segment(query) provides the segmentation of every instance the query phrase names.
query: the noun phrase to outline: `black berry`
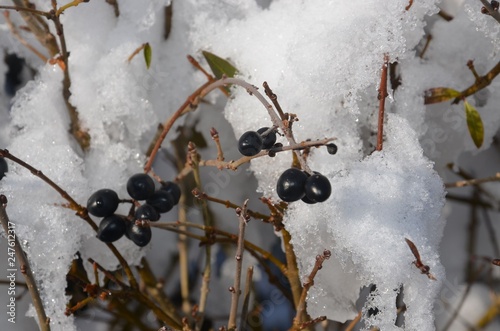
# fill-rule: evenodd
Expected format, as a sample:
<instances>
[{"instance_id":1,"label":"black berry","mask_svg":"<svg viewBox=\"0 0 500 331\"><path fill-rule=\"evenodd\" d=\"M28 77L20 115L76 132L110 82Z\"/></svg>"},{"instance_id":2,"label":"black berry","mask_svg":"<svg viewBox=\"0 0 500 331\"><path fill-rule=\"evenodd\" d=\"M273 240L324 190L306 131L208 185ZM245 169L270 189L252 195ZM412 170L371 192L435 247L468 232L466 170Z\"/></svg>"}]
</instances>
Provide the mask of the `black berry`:
<instances>
[{"instance_id":1,"label":"black berry","mask_svg":"<svg viewBox=\"0 0 500 331\"><path fill-rule=\"evenodd\" d=\"M315 173L308 177L305 183L305 192L307 199L316 202L324 202L330 197L331 193L331 186L330 182L327 177L318 173Z\"/></svg>"},{"instance_id":2,"label":"black berry","mask_svg":"<svg viewBox=\"0 0 500 331\"><path fill-rule=\"evenodd\" d=\"M153 196L149 199L147 199L146 203L154 207L158 213L165 213L169 211L173 208L174 204L174 197L168 192L163 190L159 190L155 192L154 192Z\"/></svg>"},{"instance_id":3,"label":"black berry","mask_svg":"<svg viewBox=\"0 0 500 331\"><path fill-rule=\"evenodd\" d=\"M159 220L160 216L156 209L152 206L148 204L144 204L142 205L136 209L135 214L135 219L138 220L148 220L154 222Z\"/></svg>"},{"instance_id":4,"label":"black berry","mask_svg":"<svg viewBox=\"0 0 500 331\"><path fill-rule=\"evenodd\" d=\"M150 226L146 223L140 222L139 223L133 222L126 227L126 236L136 244L137 246L142 247L146 246L151 240L152 234Z\"/></svg>"},{"instance_id":5,"label":"black berry","mask_svg":"<svg viewBox=\"0 0 500 331\"><path fill-rule=\"evenodd\" d=\"M99 228L97 234L98 239L104 242L113 242L121 238L125 234L126 228L126 221L123 216L117 215L113 215L103 218L99 225Z\"/></svg>"},{"instance_id":6,"label":"black berry","mask_svg":"<svg viewBox=\"0 0 500 331\"><path fill-rule=\"evenodd\" d=\"M326 145L328 153L332 155L336 154L338 149L337 145L333 143L330 143Z\"/></svg>"},{"instance_id":7,"label":"black berry","mask_svg":"<svg viewBox=\"0 0 500 331\"><path fill-rule=\"evenodd\" d=\"M261 136L257 132L253 131L246 131L240 138L238 144L238 149L242 155L247 156L253 156L257 154L262 150L263 144L263 140Z\"/></svg>"},{"instance_id":8,"label":"black berry","mask_svg":"<svg viewBox=\"0 0 500 331\"><path fill-rule=\"evenodd\" d=\"M0 157L0 180L4 177L6 172L8 172L8 166L6 160L5 161L4 157Z\"/></svg>"},{"instance_id":9,"label":"black berry","mask_svg":"<svg viewBox=\"0 0 500 331\"><path fill-rule=\"evenodd\" d=\"M301 200L305 203L308 204L315 204L318 202L310 200L307 196L308 195L304 195Z\"/></svg>"},{"instance_id":10,"label":"black berry","mask_svg":"<svg viewBox=\"0 0 500 331\"><path fill-rule=\"evenodd\" d=\"M111 216L116 210L118 208L119 200L118 196L115 191L108 189L102 189L97 191L91 195L87 202L87 208L89 213L93 215L98 217L102 217Z\"/></svg>"},{"instance_id":11,"label":"black berry","mask_svg":"<svg viewBox=\"0 0 500 331\"><path fill-rule=\"evenodd\" d=\"M263 144L262 149L270 149L275 144L276 140L276 133L274 130L270 132L265 136L262 136L262 134L269 130L269 128L267 127L263 127L258 130L257 133L261 134L262 140L263 138Z\"/></svg>"},{"instance_id":12,"label":"black berry","mask_svg":"<svg viewBox=\"0 0 500 331\"><path fill-rule=\"evenodd\" d=\"M145 200L149 198L154 194L155 190L155 186L154 182L152 178L146 174L142 173L138 173L130 177L127 183L127 192L133 199L138 200Z\"/></svg>"},{"instance_id":13,"label":"black berry","mask_svg":"<svg viewBox=\"0 0 500 331\"><path fill-rule=\"evenodd\" d=\"M159 189L167 192L170 193L173 198L173 204L176 205L178 204L181 194L181 190L179 186L176 183L168 181L169 182L163 182L161 188Z\"/></svg>"},{"instance_id":14,"label":"black berry","mask_svg":"<svg viewBox=\"0 0 500 331\"><path fill-rule=\"evenodd\" d=\"M307 179L307 175L302 171L298 169L294 168L290 168L283 172L279 178L277 184L277 193L280 198L284 201L289 202L297 201L304 197L305 193L304 186Z\"/></svg>"}]
</instances>

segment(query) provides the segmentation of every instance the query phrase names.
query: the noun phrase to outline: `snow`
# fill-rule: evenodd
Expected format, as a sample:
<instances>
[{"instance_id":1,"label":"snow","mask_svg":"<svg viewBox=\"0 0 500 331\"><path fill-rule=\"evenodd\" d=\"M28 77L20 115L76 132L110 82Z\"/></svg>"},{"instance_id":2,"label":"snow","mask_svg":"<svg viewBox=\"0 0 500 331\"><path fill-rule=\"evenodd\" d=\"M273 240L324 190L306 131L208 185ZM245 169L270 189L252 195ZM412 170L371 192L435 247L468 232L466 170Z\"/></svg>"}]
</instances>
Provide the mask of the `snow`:
<instances>
[{"instance_id":1,"label":"snow","mask_svg":"<svg viewBox=\"0 0 500 331\"><path fill-rule=\"evenodd\" d=\"M163 41L164 7L171 1L157 0L145 4L132 0L120 0L120 16L116 18L112 7L104 1L92 1L67 10L62 17L70 56L69 65L72 83L70 101L78 110L83 128L91 135L91 149L84 154L67 131L69 119L61 93L62 72L58 66L43 63L11 37L5 24L1 23L0 47L23 56L38 75L17 93L7 111L8 97L1 94L0 145L44 172L83 205L96 189L110 188L126 199L125 181L130 175L142 170L145 152L158 124L166 119L205 78L184 59L190 53L201 61L203 49L228 59L238 68L239 77L257 86L267 81L286 112L297 114L299 121L293 125L297 141L335 137L339 150L334 157L321 148L313 150L307 164L330 179L333 189L329 201L319 204L290 203L284 225L291 234L302 280L313 268L316 255L329 248L333 257L325 263L308 295L308 311L313 318L322 315L341 322L356 317L361 288L375 286L363 307L365 327L376 326L383 330L434 330L434 303L447 279L439 250L445 224L443 173L445 164L459 161L464 152L478 152L467 132L463 106L448 103L426 106L422 103L425 89L442 86L463 90L475 81L465 62L472 58L480 76L498 62L500 25L478 11L474 0L444 2L455 17L450 23L439 19L426 26L429 17L439 11L434 0L415 1L407 11L408 1L323 1L307 2L226 0L222 1L194 0L175 2L170 39ZM9 198L8 213L16 225L36 274L53 330L77 330L74 318L64 316L66 273L77 251L85 261L89 256L111 271L118 266L116 258L97 240L90 227L61 205L65 200L24 169L9 162L10 171L0 184L0 191ZM291 165L290 153L278 153L277 157L252 160L250 168L257 182L244 169L228 175L210 170L203 173L204 189L214 189L213 195L239 204L255 189L277 201L276 178ZM234 140L244 132L272 124L266 111L258 101L243 89L234 87L232 96L225 105L224 116L233 127L220 130L227 157L237 157ZM384 150L373 153L378 113L377 93L384 56L397 63L403 85L387 97ZM498 81L494 81L481 95L467 98L478 109L485 125L485 141L479 152L488 149L500 125ZM141 250L124 238L115 244L128 262L136 266L147 252L161 249L163 255L177 251L175 239L154 241L150 247ZM433 281L417 269L405 238L412 240L437 281ZM186 120L220 128L224 124L205 108ZM223 276L213 280L212 291L223 292L231 281L232 261L223 265ZM152 67L147 70L141 52L128 63L127 58L146 41L153 49ZM154 165L155 171L168 181L176 174L161 156ZM401 292L406 307L404 327L396 327L396 298ZM248 238L264 246L269 236L259 234L258 226L250 222ZM424 57L418 57L425 28L434 36ZM228 231L236 232L235 213L215 212L232 220L219 223ZM206 100L222 107L215 91ZM227 307L230 294L217 302ZM12 11L11 16L16 25L23 22ZM0 64L1 84L7 68ZM214 155L213 145L201 154ZM43 9L48 5L43 1L33 1ZM370 308L377 308L379 313L368 316ZM199 217L200 212L191 210L190 217ZM120 206L119 212L127 213L126 206Z\"/></svg>"}]
</instances>

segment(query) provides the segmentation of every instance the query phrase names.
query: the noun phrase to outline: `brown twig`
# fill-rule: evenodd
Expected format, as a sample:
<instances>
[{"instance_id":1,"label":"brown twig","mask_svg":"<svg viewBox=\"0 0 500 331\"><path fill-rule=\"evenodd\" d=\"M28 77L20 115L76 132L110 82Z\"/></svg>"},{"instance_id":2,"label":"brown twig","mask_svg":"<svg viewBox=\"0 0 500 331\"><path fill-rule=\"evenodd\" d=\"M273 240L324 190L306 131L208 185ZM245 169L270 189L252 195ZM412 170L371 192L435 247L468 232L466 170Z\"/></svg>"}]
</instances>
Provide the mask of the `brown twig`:
<instances>
[{"instance_id":1,"label":"brown twig","mask_svg":"<svg viewBox=\"0 0 500 331\"><path fill-rule=\"evenodd\" d=\"M490 3L486 0L480 0L484 7L487 11L489 15L495 19L499 24L500 22L500 13L492 7Z\"/></svg>"},{"instance_id":2,"label":"brown twig","mask_svg":"<svg viewBox=\"0 0 500 331\"><path fill-rule=\"evenodd\" d=\"M409 0L409 4L405 7L405 10L408 11L411 7L413 4L413 0Z\"/></svg>"},{"instance_id":3,"label":"brown twig","mask_svg":"<svg viewBox=\"0 0 500 331\"><path fill-rule=\"evenodd\" d=\"M244 290L243 301L240 320L240 325L239 330L243 330L242 331L246 330L246 323L248 312L249 305L250 301L250 294L253 276L253 266L249 267L248 266L247 272Z\"/></svg>"},{"instance_id":4,"label":"brown twig","mask_svg":"<svg viewBox=\"0 0 500 331\"><path fill-rule=\"evenodd\" d=\"M119 17L120 13L119 6L117 0L106 0L106 2L112 6L113 6L115 17Z\"/></svg>"},{"instance_id":5,"label":"brown twig","mask_svg":"<svg viewBox=\"0 0 500 331\"><path fill-rule=\"evenodd\" d=\"M384 121L385 99L387 96L387 71L389 58L387 54L384 57L384 63L382 67L381 81L378 93L379 107L378 123L377 140L376 150L381 152L383 145L383 127Z\"/></svg>"},{"instance_id":6,"label":"brown twig","mask_svg":"<svg viewBox=\"0 0 500 331\"><path fill-rule=\"evenodd\" d=\"M48 58L40 52L33 46L30 44L22 37L17 29L12 22L10 18L10 13L7 11L4 12L4 17L11 33L19 40L19 42L27 48L37 56L45 63L48 62Z\"/></svg>"},{"instance_id":7,"label":"brown twig","mask_svg":"<svg viewBox=\"0 0 500 331\"><path fill-rule=\"evenodd\" d=\"M457 188L475 185L478 185L489 182L493 182L500 181L500 172L492 176L484 178L475 179L463 180L452 183L446 183L445 186L447 188Z\"/></svg>"},{"instance_id":8,"label":"brown twig","mask_svg":"<svg viewBox=\"0 0 500 331\"><path fill-rule=\"evenodd\" d=\"M17 237L15 225L11 223L6 212L7 200L6 195L0 195L0 221L7 237L10 243L15 243L14 244L15 255L19 263L20 268L24 277L36 311L41 331L50 331L50 319L47 317L33 273L28 260ZM12 241L9 239L11 238L15 239Z\"/></svg>"},{"instance_id":9,"label":"brown twig","mask_svg":"<svg viewBox=\"0 0 500 331\"><path fill-rule=\"evenodd\" d=\"M295 254L291 242L291 236L289 232L284 228L281 231L284 246L287 265L285 274L290 284L291 289L294 302L294 306L297 311L297 316L300 315L299 322L305 321L305 311L298 311L301 303L301 293L303 293L303 289L300 281L300 277L298 271L298 267Z\"/></svg>"},{"instance_id":10,"label":"brown twig","mask_svg":"<svg viewBox=\"0 0 500 331\"><path fill-rule=\"evenodd\" d=\"M133 51L131 55L127 58L127 62L130 63L134 57L138 54L146 47L147 43L144 43L141 45Z\"/></svg>"},{"instance_id":11,"label":"brown twig","mask_svg":"<svg viewBox=\"0 0 500 331\"><path fill-rule=\"evenodd\" d=\"M453 104L459 103L460 101L468 96L472 95L491 84L491 83L500 72L500 60L490 71L483 76L478 77L473 85L469 86L469 87L462 91L458 97L454 99Z\"/></svg>"},{"instance_id":12,"label":"brown twig","mask_svg":"<svg viewBox=\"0 0 500 331\"><path fill-rule=\"evenodd\" d=\"M246 225L250 217L246 212L248 202L248 198L243 204L241 208L236 209L236 214L238 215L239 223L239 230L235 260L236 260L236 266L234 284L231 290L231 301L230 312L228 322L228 330L235 330L237 326L236 320L237 316L239 299L241 292L240 288L241 282L242 262L244 250L244 237Z\"/></svg>"},{"instance_id":13,"label":"brown twig","mask_svg":"<svg viewBox=\"0 0 500 331\"><path fill-rule=\"evenodd\" d=\"M331 252L325 249L322 255L317 255L315 264L309 275L304 282L302 291L299 303L297 307L297 312L294 320L292 329L302 329L302 324L305 320L303 318L307 316L306 309L306 302L307 294L309 290L314 284L314 279L317 273L323 266L323 262L331 257Z\"/></svg>"},{"instance_id":14,"label":"brown twig","mask_svg":"<svg viewBox=\"0 0 500 331\"><path fill-rule=\"evenodd\" d=\"M428 49L429 46L432 39L433 38L431 34L427 34L426 39L426 40L425 44L419 56L422 60L425 54Z\"/></svg>"},{"instance_id":15,"label":"brown twig","mask_svg":"<svg viewBox=\"0 0 500 331\"><path fill-rule=\"evenodd\" d=\"M220 142L219 134L217 130L216 129L212 127L210 131L211 136L214 141L216 145L217 151L217 161L222 162L224 161L224 156L222 148Z\"/></svg>"},{"instance_id":16,"label":"brown twig","mask_svg":"<svg viewBox=\"0 0 500 331\"><path fill-rule=\"evenodd\" d=\"M361 319L362 313L360 310L357 315L349 324L344 331L352 331L357 324Z\"/></svg>"}]
</instances>

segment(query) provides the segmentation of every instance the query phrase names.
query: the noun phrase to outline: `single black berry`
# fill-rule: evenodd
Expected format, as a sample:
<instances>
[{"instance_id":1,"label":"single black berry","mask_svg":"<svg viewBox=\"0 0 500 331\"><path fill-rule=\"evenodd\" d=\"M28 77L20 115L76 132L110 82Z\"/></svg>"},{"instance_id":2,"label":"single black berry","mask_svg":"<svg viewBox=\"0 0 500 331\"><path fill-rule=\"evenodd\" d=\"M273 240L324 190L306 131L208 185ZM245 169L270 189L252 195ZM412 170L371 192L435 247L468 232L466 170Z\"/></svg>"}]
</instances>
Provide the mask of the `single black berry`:
<instances>
[{"instance_id":1,"label":"single black berry","mask_svg":"<svg viewBox=\"0 0 500 331\"><path fill-rule=\"evenodd\" d=\"M261 134L262 140L263 138L263 144L262 149L267 149L272 148L276 141L276 133L274 130L270 132L265 136L262 136L262 134L269 130L269 128L267 127L263 127L258 130L257 133Z\"/></svg>"},{"instance_id":2,"label":"single black berry","mask_svg":"<svg viewBox=\"0 0 500 331\"><path fill-rule=\"evenodd\" d=\"M130 177L127 183L127 192L133 199L138 200L145 200L149 198L154 194L155 190L155 185L153 179L145 173L139 173Z\"/></svg>"},{"instance_id":3,"label":"single black berry","mask_svg":"<svg viewBox=\"0 0 500 331\"><path fill-rule=\"evenodd\" d=\"M95 216L99 217L103 217L110 216L117 210L119 202L118 196L116 192L110 189L102 189L93 193L89 198L87 202L87 208L89 213Z\"/></svg>"},{"instance_id":4,"label":"single black berry","mask_svg":"<svg viewBox=\"0 0 500 331\"><path fill-rule=\"evenodd\" d=\"M169 211L173 208L174 204L174 197L168 192L163 190L159 190L155 192L154 192L153 196L149 199L146 200L147 204L148 204L154 207L158 213L165 213Z\"/></svg>"},{"instance_id":5,"label":"single black berry","mask_svg":"<svg viewBox=\"0 0 500 331\"><path fill-rule=\"evenodd\" d=\"M323 202L327 200L331 194L331 186L330 182L327 177L318 173L315 173L308 177L305 183L305 192L307 199L316 202Z\"/></svg>"},{"instance_id":6,"label":"single black berry","mask_svg":"<svg viewBox=\"0 0 500 331\"><path fill-rule=\"evenodd\" d=\"M162 184L160 190L166 191L166 192L170 193L173 198L173 201L174 205L177 205L179 201L181 194L181 190L179 186L175 183L170 181L166 182L162 182Z\"/></svg>"},{"instance_id":7,"label":"single black berry","mask_svg":"<svg viewBox=\"0 0 500 331\"><path fill-rule=\"evenodd\" d=\"M4 177L6 172L8 172L8 166L6 160L5 161L4 157L0 157L0 180Z\"/></svg>"},{"instance_id":8,"label":"single black berry","mask_svg":"<svg viewBox=\"0 0 500 331\"><path fill-rule=\"evenodd\" d=\"M330 143L326 145L328 153L332 155L336 154L338 149L337 145L333 143Z\"/></svg>"},{"instance_id":9,"label":"single black berry","mask_svg":"<svg viewBox=\"0 0 500 331\"><path fill-rule=\"evenodd\" d=\"M151 240L152 234L150 226L146 223L138 222L132 222L126 227L126 231L125 233L127 237L134 242L137 246L142 247L146 246Z\"/></svg>"},{"instance_id":10,"label":"single black berry","mask_svg":"<svg viewBox=\"0 0 500 331\"><path fill-rule=\"evenodd\" d=\"M154 222L159 220L160 216L156 209L152 206L148 204L144 204L142 205L136 209L135 214L135 219L138 220L148 220Z\"/></svg>"},{"instance_id":11,"label":"single black berry","mask_svg":"<svg viewBox=\"0 0 500 331\"><path fill-rule=\"evenodd\" d=\"M277 184L277 193L280 198L284 201L289 202L297 201L304 197L305 193L304 186L307 179L307 175L302 171L298 169L294 168L290 168L283 172L279 178Z\"/></svg>"},{"instance_id":12,"label":"single black berry","mask_svg":"<svg viewBox=\"0 0 500 331\"><path fill-rule=\"evenodd\" d=\"M113 242L121 238L125 234L126 228L126 221L123 216L114 214L113 215L103 218L99 225L99 228L97 234L98 239L104 242Z\"/></svg>"},{"instance_id":13,"label":"single black berry","mask_svg":"<svg viewBox=\"0 0 500 331\"><path fill-rule=\"evenodd\" d=\"M253 156L257 154L262 150L263 144L263 140L259 133L252 131L246 131L240 138L238 144L238 149L242 155L247 156Z\"/></svg>"}]
</instances>

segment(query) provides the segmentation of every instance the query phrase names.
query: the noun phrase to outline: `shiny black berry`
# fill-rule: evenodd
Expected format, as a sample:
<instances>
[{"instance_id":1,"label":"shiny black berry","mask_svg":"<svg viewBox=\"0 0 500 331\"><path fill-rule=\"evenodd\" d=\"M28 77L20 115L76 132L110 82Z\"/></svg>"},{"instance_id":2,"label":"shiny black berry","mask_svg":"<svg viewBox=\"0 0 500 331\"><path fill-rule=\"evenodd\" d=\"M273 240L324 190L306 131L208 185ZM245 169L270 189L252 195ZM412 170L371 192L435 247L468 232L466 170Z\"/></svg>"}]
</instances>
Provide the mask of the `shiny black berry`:
<instances>
[{"instance_id":1,"label":"shiny black berry","mask_svg":"<svg viewBox=\"0 0 500 331\"><path fill-rule=\"evenodd\" d=\"M136 244L137 246L142 247L146 246L151 240L152 234L150 226L146 223L139 222L139 225L135 222L131 222L126 228L126 236Z\"/></svg>"},{"instance_id":2,"label":"shiny black berry","mask_svg":"<svg viewBox=\"0 0 500 331\"><path fill-rule=\"evenodd\" d=\"M119 198L115 191L108 189L102 189L97 191L91 195L87 202L87 208L89 213L95 216L99 217L103 217L110 216L117 210L119 202Z\"/></svg>"},{"instance_id":3,"label":"shiny black berry","mask_svg":"<svg viewBox=\"0 0 500 331\"><path fill-rule=\"evenodd\" d=\"M246 131L240 138L238 144L238 149L241 154L245 156L253 156L257 154L262 150L263 146L263 140L259 133L252 131Z\"/></svg>"},{"instance_id":4,"label":"shiny black berry","mask_svg":"<svg viewBox=\"0 0 500 331\"><path fill-rule=\"evenodd\" d=\"M315 204L318 202L310 200L307 196L308 195L303 195L305 196L301 198L302 201L307 204Z\"/></svg>"},{"instance_id":5,"label":"shiny black berry","mask_svg":"<svg viewBox=\"0 0 500 331\"><path fill-rule=\"evenodd\" d=\"M174 205L177 205L179 201L181 194L181 190L179 186L176 183L168 181L169 182L163 182L161 186L160 190L166 191L166 192L170 193L173 198L173 201Z\"/></svg>"},{"instance_id":6,"label":"shiny black berry","mask_svg":"<svg viewBox=\"0 0 500 331\"><path fill-rule=\"evenodd\" d=\"M263 127L258 130L257 133L261 134L262 140L263 138L263 144L262 149L270 149L275 144L276 140L276 132L274 131L269 132L266 136L262 136L262 134L269 130L269 128L267 127Z\"/></svg>"},{"instance_id":7,"label":"shiny black berry","mask_svg":"<svg viewBox=\"0 0 500 331\"><path fill-rule=\"evenodd\" d=\"M123 216L114 214L110 216L103 218L99 225L99 228L97 234L98 239L104 242L113 242L121 238L125 234L126 228L126 221Z\"/></svg>"},{"instance_id":8,"label":"shiny black berry","mask_svg":"<svg viewBox=\"0 0 500 331\"><path fill-rule=\"evenodd\" d=\"M307 199L316 202L324 202L330 197L331 193L331 186L330 182L327 177L318 173L315 173L308 177L305 183L305 192Z\"/></svg>"},{"instance_id":9,"label":"shiny black berry","mask_svg":"<svg viewBox=\"0 0 500 331\"><path fill-rule=\"evenodd\" d=\"M6 160L5 161L4 157L0 157L0 180L4 177L6 172L8 172L8 166Z\"/></svg>"},{"instance_id":10,"label":"shiny black berry","mask_svg":"<svg viewBox=\"0 0 500 331\"><path fill-rule=\"evenodd\" d=\"M168 192L163 190L159 190L155 192L154 192L153 196L149 199L146 200L147 204L148 204L154 207L158 213L165 213L169 211L173 208L174 204L174 197Z\"/></svg>"},{"instance_id":11,"label":"shiny black berry","mask_svg":"<svg viewBox=\"0 0 500 331\"><path fill-rule=\"evenodd\" d=\"M307 175L302 171L298 169L294 168L290 168L283 172L279 178L277 184L277 193L280 198L284 201L289 202L297 201L304 197L305 193L304 186L307 179Z\"/></svg>"},{"instance_id":12,"label":"shiny black berry","mask_svg":"<svg viewBox=\"0 0 500 331\"><path fill-rule=\"evenodd\" d=\"M326 145L328 153L332 155L336 154L338 149L337 145L333 143L330 143Z\"/></svg>"},{"instance_id":13,"label":"shiny black berry","mask_svg":"<svg viewBox=\"0 0 500 331\"><path fill-rule=\"evenodd\" d=\"M135 214L135 219L138 220L148 220L154 222L159 220L160 216L156 209L152 206L148 204L144 204L142 205L136 209Z\"/></svg>"},{"instance_id":14,"label":"shiny black berry","mask_svg":"<svg viewBox=\"0 0 500 331\"><path fill-rule=\"evenodd\" d=\"M138 173L130 177L127 183L127 191L130 196L131 197L136 200L145 200L149 198L154 194L155 190L155 186L154 182L152 178L146 174L142 173Z\"/></svg>"}]
</instances>

